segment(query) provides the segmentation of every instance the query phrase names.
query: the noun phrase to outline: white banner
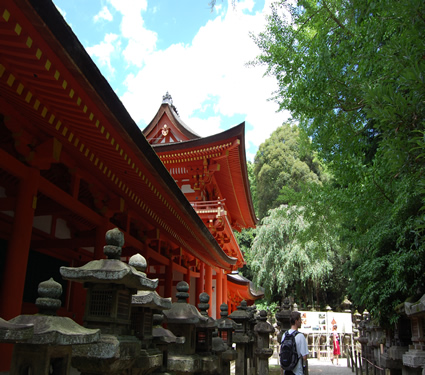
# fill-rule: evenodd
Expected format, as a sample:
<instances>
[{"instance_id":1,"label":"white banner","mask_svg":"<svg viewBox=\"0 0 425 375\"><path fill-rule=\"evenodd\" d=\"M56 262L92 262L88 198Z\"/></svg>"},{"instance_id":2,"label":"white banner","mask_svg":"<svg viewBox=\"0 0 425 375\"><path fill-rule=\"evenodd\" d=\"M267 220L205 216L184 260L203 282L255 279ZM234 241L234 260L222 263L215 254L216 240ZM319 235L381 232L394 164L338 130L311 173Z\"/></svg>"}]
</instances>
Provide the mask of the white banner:
<instances>
[{"instance_id":1,"label":"white banner","mask_svg":"<svg viewBox=\"0 0 425 375\"><path fill-rule=\"evenodd\" d=\"M328 334L333 332L335 327L335 332L342 334L349 334L353 333L352 324L352 318L351 313L322 312L301 311L300 310L302 322L302 325L299 331L307 334L310 333L326 333Z\"/></svg>"}]
</instances>

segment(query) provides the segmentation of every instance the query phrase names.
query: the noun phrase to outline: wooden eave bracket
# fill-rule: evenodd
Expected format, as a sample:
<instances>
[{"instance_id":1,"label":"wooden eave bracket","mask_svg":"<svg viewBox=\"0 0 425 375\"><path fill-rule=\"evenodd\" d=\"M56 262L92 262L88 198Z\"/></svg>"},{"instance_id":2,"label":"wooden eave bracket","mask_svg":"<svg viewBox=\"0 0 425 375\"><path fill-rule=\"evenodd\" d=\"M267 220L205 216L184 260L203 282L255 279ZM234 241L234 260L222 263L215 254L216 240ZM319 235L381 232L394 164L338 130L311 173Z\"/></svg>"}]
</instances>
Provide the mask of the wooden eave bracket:
<instances>
[{"instance_id":1,"label":"wooden eave bracket","mask_svg":"<svg viewBox=\"0 0 425 375\"><path fill-rule=\"evenodd\" d=\"M31 151L27 157L26 156L26 161L32 166L39 168L41 170L45 170L50 169L52 163L57 163L60 161L60 157L62 149L62 143L55 138L51 138L36 147L34 151Z\"/></svg>"}]
</instances>

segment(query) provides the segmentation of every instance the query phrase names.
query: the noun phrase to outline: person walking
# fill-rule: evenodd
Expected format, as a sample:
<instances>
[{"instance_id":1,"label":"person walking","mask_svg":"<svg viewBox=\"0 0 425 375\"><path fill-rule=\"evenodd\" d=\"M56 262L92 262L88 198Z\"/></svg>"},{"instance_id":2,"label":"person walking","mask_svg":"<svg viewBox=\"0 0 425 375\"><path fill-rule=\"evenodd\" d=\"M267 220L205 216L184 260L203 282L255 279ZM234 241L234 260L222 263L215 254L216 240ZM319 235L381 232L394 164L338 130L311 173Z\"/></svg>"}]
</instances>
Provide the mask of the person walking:
<instances>
[{"instance_id":1,"label":"person walking","mask_svg":"<svg viewBox=\"0 0 425 375\"><path fill-rule=\"evenodd\" d=\"M333 364L335 358L336 360L336 365L339 365L338 360L340 353L341 355L340 346L340 340L339 335L337 332L337 326L336 323L333 327L333 354L332 362Z\"/></svg>"},{"instance_id":2,"label":"person walking","mask_svg":"<svg viewBox=\"0 0 425 375\"><path fill-rule=\"evenodd\" d=\"M309 353L308 348L307 341L303 333L299 334L296 334L295 338L296 348L298 356L298 361L296 365L292 371L284 371L281 367L281 375L303 375L305 366L307 365L307 358ZM300 328L302 323L301 316L300 312L296 311L292 311L290 318L291 329L284 333L282 337L282 343L284 340L286 334L290 334L296 331Z\"/></svg>"}]
</instances>

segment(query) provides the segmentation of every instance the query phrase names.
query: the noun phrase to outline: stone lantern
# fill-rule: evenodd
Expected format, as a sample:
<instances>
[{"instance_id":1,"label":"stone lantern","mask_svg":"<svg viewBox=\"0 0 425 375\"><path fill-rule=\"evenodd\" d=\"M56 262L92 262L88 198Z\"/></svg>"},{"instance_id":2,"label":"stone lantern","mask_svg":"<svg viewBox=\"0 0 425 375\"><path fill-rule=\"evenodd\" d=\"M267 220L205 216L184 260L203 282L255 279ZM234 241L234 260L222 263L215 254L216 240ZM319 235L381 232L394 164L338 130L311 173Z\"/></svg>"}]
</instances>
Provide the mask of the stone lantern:
<instances>
[{"instance_id":1,"label":"stone lantern","mask_svg":"<svg viewBox=\"0 0 425 375\"><path fill-rule=\"evenodd\" d=\"M177 284L177 302L173 303L171 309L164 311L164 315L167 321L167 327L174 335L186 337L184 344L170 344L168 351L168 361L167 370L173 372L178 375L183 374L205 373L206 374L215 372L218 366L217 359L214 355L201 356L196 353L197 343L197 326L200 324L207 324L209 319L201 314L194 306L187 303L187 298L189 298L189 286L187 282L182 281Z\"/></svg>"},{"instance_id":2,"label":"stone lantern","mask_svg":"<svg viewBox=\"0 0 425 375\"><path fill-rule=\"evenodd\" d=\"M356 310L354 314L353 315L353 322L354 324L353 331L358 334L358 327L359 323L361 320L361 314Z\"/></svg>"},{"instance_id":3,"label":"stone lantern","mask_svg":"<svg viewBox=\"0 0 425 375\"><path fill-rule=\"evenodd\" d=\"M252 306L247 307L247 312L250 318L249 321L248 331L250 336L250 339L247 350L247 354L248 363L247 365L250 372L256 374L257 372L257 357L255 354L255 350L257 346L257 340L258 336L254 334L254 328L257 323L257 310L255 305L250 305Z\"/></svg>"},{"instance_id":4,"label":"stone lantern","mask_svg":"<svg viewBox=\"0 0 425 375\"><path fill-rule=\"evenodd\" d=\"M231 348L233 343L233 333L237 328L241 328L235 321L229 318L228 313L228 308L227 304L223 303L220 307L221 312L220 313L221 318L217 321L218 333L220 338Z\"/></svg>"},{"instance_id":5,"label":"stone lantern","mask_svg":"<svg viewBox=\"0 0 425 375\"><path fill-rule=\"evenodd\" d=\"M385 368L388 375L401 375L403 367L403 356L408 349L408 346L411 342L411 338L410 321L407 319L405 309L405 302L397 306L395 310L400 316L397 322L395 323L393 331L393 336L391 336L391 331L388 331L386 341L387 351L380 355L381 365Z\"/></svg>"},{"instance_id":6,"label":"stone lantern","mask_svg":"<svg viewBox=\"0 0 425 375\"><path fill-rule=\"evenodd\" d=\"M0 318L0 343L15 343L24 342L32 338L34 333L34 328L33 324L16 324L12 323Z\"/></svg>"},{"instance_id":7,"label":"stone lantern","mask_svg":"<svg viewBox=\"0 0 425 375\"><path fill-rule=\"evenodd\" d=\"M81 346L73 354L73 366L83 373L98 374L114 374L123 372L131 368L140 354L142 345L141 341L131 334L131 322L130 318L132 297L139 290L155 290L158 285L158 281L147 278L145 273L139 270L146 266L146 261L142 256L137 255L130 258L129 265L119 260L124 242L124 235L116 228L107 232L105 237L106 241L104 252L108 259L94 260L79 268L61 267L60 271L64 279L83 283L87 291L87 298L84 319L85 325L90 328L99 328L101 332L100 342L90 346Z\"/></svg>"},{"instance_id":8,"label":"stone lantern","mask_svg":"<svg viewBox=\"0 0 425 375\"><path fill-rule=\"evenodd\" d=\"M270 347L269 340L270 334L274 332L274 328L267 321L267 312L261 309L258 319L258 323L254 326L254 331L257 337L257 346L254 354L258 359L258 373L264 375L268 375L269 371L269 364L268 362L273 353L273 349Z\"/></svg>"},{"instance_id":9,"label":"stone lantern","mask_svg":"<svg viewBox=\"0 0 425 375\"><path fill-rule=\"evenodd\" d=\"M229 318L233 319L235 322L239 324L238 328L236 332L237 333L241 332L248 333L249 329L249 325L251 317L248 313L247 308L247 303L244 299L237 308L237 310L233 312L229 315Z\"/></svg>"},{"instance_id":10,"label":"stone lantern","mask_svg":"<svg viewBox=\"0 0 425 375\"><path fill-rule=\"evenodd\" d=\"M133 333L141 342L141 352L133 366L133 372L140 374L149 373L156 369L161 369L163 366L163 351L158 348L154 343L153 326L153 317L155 311L160 311L171 308L171 298L163 298L158 295L156 291L142 291L137 291L137 294L132 296L131 317L131 328ZM146 270L146 266L141 267L134 267L142 272Z\"/></svg>"},{"instance_id":11,"label":"stone lantern","mask_svg":"<svg viewBox=\"0 0 425 375\"><path fill-rule=\"evenodd\" d=\"M100 336L99 330L85 328L79 325L69 318L56 316L56 312L61 305L60 297L62 293L62 286L52 279L40 283L38 287L38 292L40 297L36 299L36 305L39 310L39 314L35 315L21 315L10 320L11 325L24 327L32 326L33 330L32 335L23 343L17 343L14 348L10 372L16 374L48 375L52 373L59 375L64 375L69 374L70 369L73 344L75 348L80 344L89 344L99 340ZM22 333L29 328L21 330Z\"/></svg>"},{"instance_id":12,"label":"stone lantern","mask_svg":"<svg viewBox=\"0 0 425 375\"><path fill-rule=\"evenodd\" d=\"M370 319L370 313L365 309L363 312L362 317L363 315L363 321L368 322Z\"/></svg>"},{"instance_id":13,"label":"stone lantern","mask_svg":"<svg viewBox=\"0 0 425 375\"><path fill-rule=\"evenodd\" d=\"M279 323L280 331L278 334L277 340L280 344L284 331L285 332L291 328L290 318L293 307L290 303L290 299L286 297L283 302L280 310L276 312L275 317L276 319Z\"/></svg>"},{"instance_id":14,"label":"stone lantern","mask_svg":"<svg viewBox=\"0 0 425 375\"><path fill-rule=\"evenodd\" d=\"M412 343L409 347L409 349L403 356L403 364L405 367L403 374L425 374L425 294L416 302L412 303L404 302L405 312L411 323Z\"/></svg>"},{"instance_id":15,"label":"stone lantern","mask_svg":"<svg viewBox=\"0 0 425 375\"><path fill-rule=\"evenodd\" d=\"M208 315L208 310L210 306L209 303L210 296L204 292L199 295L200 301L198 308L202 316L208 319L206 322L199 322L196 328L197 334L196 352L201 358L202 373L221 373L221 367L222 363L221 358L221 354L227 350L227 346L223 342L218 336L217 331L217 321Z\"/></svg>"},{"instance_id":16,"label":"stone lantern","mask_svg":"<svg viewBox=\"0 0 425 375\"><path fill-rule=\"evenodd\" d=\"M246 310L247 310L247 305L246 301L242 301L238 307L237 305L237 310L230 314L229 318L233 319L237 324L238 322L238 327L235 332L233 336L233 342L236 343L237 356L236 365L236 373L239 375L247 375L248 371L247 367L247 356L248 346L251 340L249 329L249 323L250 317Z\"/></svg>"},{"instance_id":17,"label":"stone lantern","mask_svg":"<svg viewBox=\"0 0 425 375\"><path fill-rule=\"evenodd\" d=\"M230 362L235 360L237 357L237 352L232 348L233 338L233 333L237 328L241 328L237 323L228 317L228 308L227 304L223 303L220 307L221 313L220 311L221 318L217 321L218 333L219 337L225 344L227 348L221 355L222 367L221 371L221 375L230 375Z\"/></svg>"},{"instance_id":18,"label":"stone lantern","mask_svg":"<svg viewBox=\"0 0 425 375\"><path fill-rule=\"evenodd\" d=\"M200 301L198 308L202 316L203 316L208 320L204 322L199 322L196 328L197 337L196 342L196 353L212 353L212 343L213 331L215 331L217 327L216 321L211 317L210 318L207 312L210 306L208 302L210 298L207 293L204 292L199 295Z\"/></svg>"},{"instance_id":19,"label":"stone lantern","mask_svg":"<svg viewBox=\"0 0 425 375\"><path fill-rule=\"evenodd\" d=\"M208 319L200 314L196 307L187 303L187 298L189 298L189 286L187 282L182 281L177 284L177 302L173 303L171 309L163 312L167 322L167 326L174 335L179 336L184 336L186 339L184 345L171 345L169 349L169 354L178 354L191 355L196 353L196 326L201 322L207 322Z\"/></svg>"},{"instance_id":20,"label":"stone lantern","mask_svg":"<svg viewBox=\"0 0 425 375\"><path fill-rule=\"evenodd\" d=\"M341 302L341 306L343 310L343 312L347 313L351 313L352 312L351 310L352 302L348 300L348 296L345 296L345 297L342 303Z\"/></svg>"},{"instance_id":21,"label":"stone lantern","mask_svg":"<svg viewBox=\"0 0 425 375\"><path fill-rule=\"evenodd\" d=\"M162 352L162 363L161 368L155 371L155 375L168 375L167 371L168 359L168 346L171 344L184 344L185 340L185 337L177 337L169 330L161 326L164 320L164 316L162 312L153 314L153 324L154 324L152 332L153 342L158 349Z\"/></svg>"}]
</instances>

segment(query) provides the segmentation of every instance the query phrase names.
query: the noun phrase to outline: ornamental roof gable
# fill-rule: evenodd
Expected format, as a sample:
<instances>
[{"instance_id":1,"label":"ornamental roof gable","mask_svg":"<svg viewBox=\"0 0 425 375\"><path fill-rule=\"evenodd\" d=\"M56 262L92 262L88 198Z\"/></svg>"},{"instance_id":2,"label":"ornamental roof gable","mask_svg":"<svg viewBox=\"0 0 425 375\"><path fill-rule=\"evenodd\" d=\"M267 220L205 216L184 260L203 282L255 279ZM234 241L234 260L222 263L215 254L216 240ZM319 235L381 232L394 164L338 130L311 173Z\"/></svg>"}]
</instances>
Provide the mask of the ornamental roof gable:
<instances>
[{"instance_id":1,"label":"ornamental roof gable","mask_svg":"<svg viewBox=\"0 0 425 375\"><path fill-rule=\"evenodd\" d=\"M150 144L156 145L157 144L166 144L187 141L202 138L192 130L185 124L179 116L177 109L174 105L171 95L167 92L163 97L163 100L161 105L155 116L148 126L143 131L143 133Z\"/></svg>"}]
</instances>

